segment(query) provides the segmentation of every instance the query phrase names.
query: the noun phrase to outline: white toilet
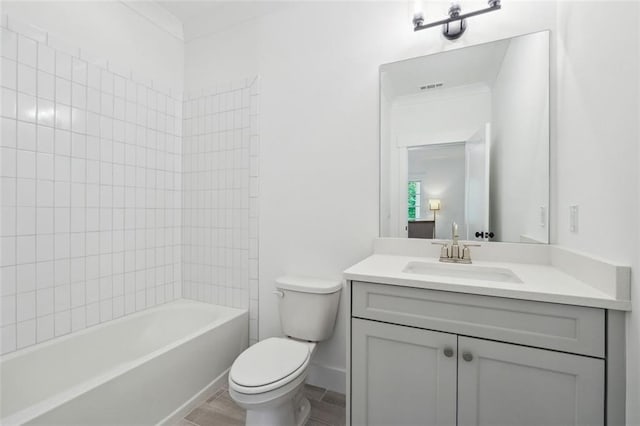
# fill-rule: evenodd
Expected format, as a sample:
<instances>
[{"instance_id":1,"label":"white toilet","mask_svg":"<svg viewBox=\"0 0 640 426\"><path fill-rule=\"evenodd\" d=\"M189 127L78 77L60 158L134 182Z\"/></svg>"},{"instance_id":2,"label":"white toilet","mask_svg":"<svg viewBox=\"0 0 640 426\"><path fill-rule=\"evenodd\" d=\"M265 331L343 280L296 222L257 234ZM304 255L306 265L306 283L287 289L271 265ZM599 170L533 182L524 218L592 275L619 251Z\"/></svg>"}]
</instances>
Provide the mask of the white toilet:
<instances>
[{"instance_id":1,"label":"white toilet","mask_svg":"<svg viewBox=\"0 0 640 426\"><path fill-rule=\"evenodd\" d=\"M234 361L229 374L229 393L233 400L240 406L247 410L246 425L260 425L301 426L307 421L310 411L310 404L303 394L303 388L310 360L318 342L329 338L333 332L342 284L338 281L331 281L300 277L280 277L276 281L281 323L285 337L265 339L248 348Z\"/></svg>"}]
</instances>

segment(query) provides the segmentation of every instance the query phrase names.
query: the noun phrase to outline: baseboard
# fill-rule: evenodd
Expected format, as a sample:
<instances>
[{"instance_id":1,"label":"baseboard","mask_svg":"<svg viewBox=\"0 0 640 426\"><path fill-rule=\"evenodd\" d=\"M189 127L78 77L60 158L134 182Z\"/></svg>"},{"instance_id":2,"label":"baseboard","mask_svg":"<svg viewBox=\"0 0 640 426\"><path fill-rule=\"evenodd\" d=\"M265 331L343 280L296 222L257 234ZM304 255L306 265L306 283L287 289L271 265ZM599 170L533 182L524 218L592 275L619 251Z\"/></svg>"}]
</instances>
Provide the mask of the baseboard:
<instances>
[{"instance_id":1,"label":"baseboard","mask_svg":"<svg viewBox=\"0 0 640 426\"><path fill-rule=\"evenodd\" d=\"M312 364L309 369L309 372L307 378L307 383L330 390L341 393L345 393L346 389L346 374L345 370L316 364Z\"/></svg>"},{"instance_id":2,"label":"baseboard","mask_svg":"<svg viewBox=\"0 0 640 426\"><path fill-rule=\"evenodd\" d=\"M229 369L227 369L186 402L158 423L161 426L172 426L176 424L195 408L205 401L219 389L227 383Z\"/></svg>"}]
</instances>

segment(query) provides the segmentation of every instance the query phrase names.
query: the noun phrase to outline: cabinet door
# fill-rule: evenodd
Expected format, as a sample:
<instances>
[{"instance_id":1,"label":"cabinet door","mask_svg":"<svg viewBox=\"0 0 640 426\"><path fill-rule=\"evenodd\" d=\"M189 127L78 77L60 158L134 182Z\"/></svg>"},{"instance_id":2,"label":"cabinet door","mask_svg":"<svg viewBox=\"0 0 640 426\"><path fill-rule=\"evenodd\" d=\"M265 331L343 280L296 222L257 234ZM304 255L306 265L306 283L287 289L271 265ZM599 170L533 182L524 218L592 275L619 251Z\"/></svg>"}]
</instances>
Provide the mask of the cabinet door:
<instances>
[{"instance_id":1,"label":"cabinet door","mask_svg":"<svg viewBox=\"0 0 640 426\"><path fill-rule=\"evenodd\" d=\"M353 318L352 323L351 382L351 418L353 426L360 425L436 425L440 426L455 425L456 419L456 365L457 339L455 335Z\"/></svg>"},{"instance_id":2,"label":"cabinet door","mask_svg":"<svg viewBox=\"0 0 640 426\"><path fill-rule=\"evenodd\" d=\"M491 426L590 425L604 425L604 360L581 356L459 336L458 371L458 426L486 425Z\"/></svg>"}]
</instances>

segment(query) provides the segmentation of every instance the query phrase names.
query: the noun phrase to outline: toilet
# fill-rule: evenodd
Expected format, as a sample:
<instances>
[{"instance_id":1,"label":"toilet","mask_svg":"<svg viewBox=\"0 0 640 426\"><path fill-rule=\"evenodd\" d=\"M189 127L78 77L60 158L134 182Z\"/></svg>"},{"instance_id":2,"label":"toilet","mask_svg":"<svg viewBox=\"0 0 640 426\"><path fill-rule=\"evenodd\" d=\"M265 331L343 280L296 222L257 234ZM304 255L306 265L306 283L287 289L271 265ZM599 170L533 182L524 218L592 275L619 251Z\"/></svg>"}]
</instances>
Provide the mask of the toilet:
<instances>
[{"instance_id":1,"label":"toilet","mask_svg":"<svg viewBox=\"0 0 640 426\"><path fill-rule=\"evenodd\" d=\"M325 340L332 335L336 318L342 282L302 277L287 276L276 279L276 293L279 298L279 310L282 329L285 337L273 337L258 342L241 353L234 362L229 373L229 394L236 403L246 410L246 425L259 425L300 426L306 422L310 413L310 402L304 397L303 388L311 358L315 351L317 342Z\"/></svg>"}]
</instances>

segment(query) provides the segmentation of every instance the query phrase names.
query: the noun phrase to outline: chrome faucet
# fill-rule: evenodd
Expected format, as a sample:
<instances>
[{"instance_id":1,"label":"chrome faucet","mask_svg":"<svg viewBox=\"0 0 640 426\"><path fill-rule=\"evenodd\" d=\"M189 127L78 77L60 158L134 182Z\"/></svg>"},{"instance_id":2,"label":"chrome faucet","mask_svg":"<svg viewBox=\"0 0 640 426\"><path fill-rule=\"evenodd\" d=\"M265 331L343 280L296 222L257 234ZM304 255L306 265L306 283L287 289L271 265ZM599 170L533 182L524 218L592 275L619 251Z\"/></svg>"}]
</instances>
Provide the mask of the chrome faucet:
<instances>
[{"instance_id":1,"label":"chrome faucet","mask_svg":"<svg viewBox=\"0 0 640 426\"><path fill-rule=\"evenodd\" d=\"M451 242L432 242L432 244L442 245L439 262L451 263L472 264L471 258L470 247L479 247L479 244L472 244L466 243L462 244L462 249L460 248L458 230L458 226L455 220L452 224L452 238Z\"/></svg>"}]
</instances>

